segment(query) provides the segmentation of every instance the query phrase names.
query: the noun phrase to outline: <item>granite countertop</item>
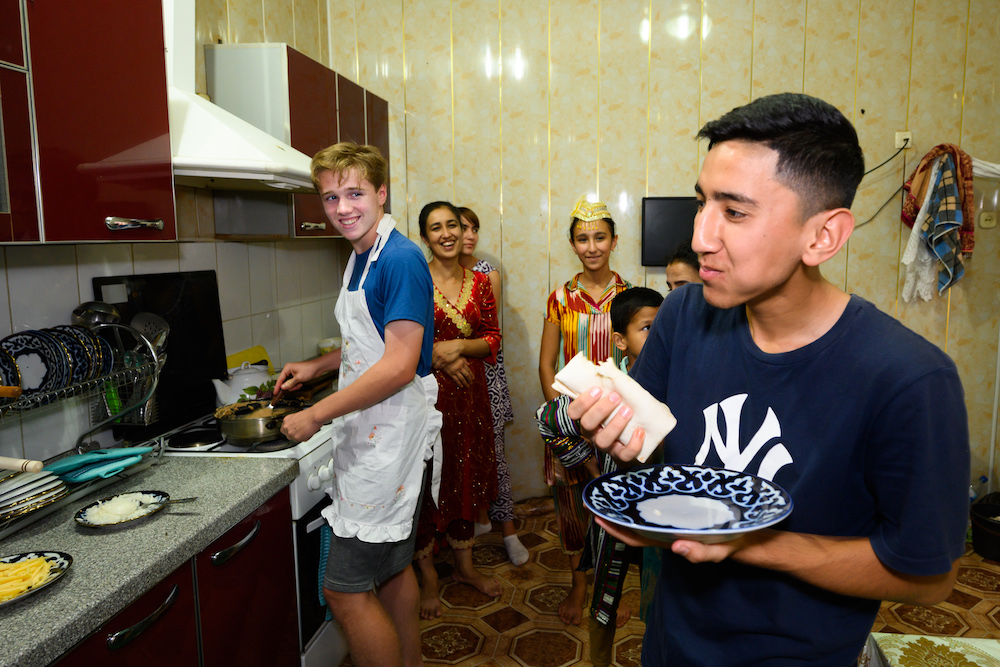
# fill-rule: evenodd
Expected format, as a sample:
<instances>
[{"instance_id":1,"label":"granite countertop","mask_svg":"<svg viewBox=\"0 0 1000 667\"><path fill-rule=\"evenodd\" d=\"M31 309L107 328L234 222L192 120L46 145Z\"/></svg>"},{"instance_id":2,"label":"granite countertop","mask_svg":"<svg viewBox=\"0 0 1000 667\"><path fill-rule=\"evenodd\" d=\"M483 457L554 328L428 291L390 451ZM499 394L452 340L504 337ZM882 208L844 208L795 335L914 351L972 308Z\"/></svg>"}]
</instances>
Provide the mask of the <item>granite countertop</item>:
<instances>
[{"instance_id":1,"label":"granite countertop","mask_svg":"<svg viewBox=\"0 0 1000 667\"><path fill-rule=\"evenodd\" d=\"M0 667L45 667L187 560L194 556L294 479L298 471L298 461L276 458L165 457L148 469L93 493L0 541L0 556L32 551L62 551L73 556L73 565L64 577L47 588L0 609ZM196 502L170 506L150 518L106 529L85 528L72 521L76 511L97 499L123 492L160 489L174 498L199 497Z\"/></svg>"}]
</instances>

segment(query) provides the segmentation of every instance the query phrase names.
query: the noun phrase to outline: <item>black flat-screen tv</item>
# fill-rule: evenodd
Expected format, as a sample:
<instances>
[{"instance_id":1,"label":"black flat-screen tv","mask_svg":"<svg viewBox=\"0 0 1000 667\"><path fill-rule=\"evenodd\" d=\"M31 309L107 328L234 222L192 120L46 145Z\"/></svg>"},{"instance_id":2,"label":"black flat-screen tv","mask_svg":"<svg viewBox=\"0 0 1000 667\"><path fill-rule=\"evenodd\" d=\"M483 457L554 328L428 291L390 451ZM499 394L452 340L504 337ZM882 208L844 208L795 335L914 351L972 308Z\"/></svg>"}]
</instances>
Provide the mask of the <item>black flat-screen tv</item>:
<instances>
[{"instance_id":1,"label":"black flat-screen tv","mask_svg":"<svg viewBox=\"0 0 1000 667\"><path fill-rule=\"evenodd\" d=\"M665 266L680 244L691 239L693 234L694 219L698 209L698 201L696 197L644 197L642 200L641 261L642 266Z\"/></svg>"}]
</instances>

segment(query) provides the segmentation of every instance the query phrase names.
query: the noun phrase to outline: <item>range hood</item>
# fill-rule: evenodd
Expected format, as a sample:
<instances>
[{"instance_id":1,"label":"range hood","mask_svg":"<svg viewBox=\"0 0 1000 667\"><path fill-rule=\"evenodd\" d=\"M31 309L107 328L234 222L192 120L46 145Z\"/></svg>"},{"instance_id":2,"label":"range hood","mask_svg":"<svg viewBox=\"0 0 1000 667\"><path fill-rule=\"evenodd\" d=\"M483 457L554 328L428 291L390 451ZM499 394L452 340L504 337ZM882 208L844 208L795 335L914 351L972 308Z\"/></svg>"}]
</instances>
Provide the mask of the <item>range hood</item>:
<instances>
[{"instance_id":1,"label":"range hood","mask_svg":"<svg viewBox=\"0 0 1000 667\"><path fill-rule=\"evenodd\" d=\"M316 193L310 175L311 158L260 129L194 93L195 87L195 56L197 47L195 37L195 0L163 0L163 11L170 136L174 180L180 185L231 190L281 191Z\"/></svg>"},{"instance_id":2,"label":"range hood","mask_svg":"<svg viewBox=\"0 0 1000 667\"><path fill-rule=\"evenodd\" d=\"M168 86L168 102L173 172L176 184L198 187L237 190L282 190L292 192L316 192L310 177L310 158L247 122L197 95L173 86Z\"/></svg>"}]
</instances>

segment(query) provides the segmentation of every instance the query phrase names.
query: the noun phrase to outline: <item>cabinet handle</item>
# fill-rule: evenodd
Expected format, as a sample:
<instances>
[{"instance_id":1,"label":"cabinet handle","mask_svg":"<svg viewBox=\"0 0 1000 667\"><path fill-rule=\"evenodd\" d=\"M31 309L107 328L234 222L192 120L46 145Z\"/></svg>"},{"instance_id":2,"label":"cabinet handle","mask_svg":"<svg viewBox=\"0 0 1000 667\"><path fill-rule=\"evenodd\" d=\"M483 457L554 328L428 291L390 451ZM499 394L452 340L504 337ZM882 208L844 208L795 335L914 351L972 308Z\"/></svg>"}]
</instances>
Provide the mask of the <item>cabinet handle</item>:
<instances>
[{"instance_id":1,"label":"cabinet handle","mask_svg":"<svg viewBox=\"0 0 1000 667\"><path fill-rule=\"evenodd\" d=\"M220 566L238 553L256 536L259 531L261 524L260 520L257 520L256 524L249 534L237 543L212 555L210 559L213 565Z\"/></svg>"},{"instance_id":2,"label":"cabinet handle","mask_svg":"<svg viewBox=\"0 0 1000 667\"><path fill-rule=\"evenodd\" d=\"M164 613L173 605L179 593L179 586L175 584L163 604L147 617L136 624L130 627L107 636L106 645L108 650L117 650L122 648L138 637Z\"/></svg>"},{"instance_id":3,"label":"cabinet handle","mask_svg":"<svg viewBox=\"0 0 1000 667\"><path fill-rule=\"evenodd\" d=\"M326 224L319 222L304 222L300 224L303 231L320 231L326 229Z\"/></svg>"},{"instance_id":4,"label":"cabinet handle","mask_svg":"<svg viewBox=\"0 0 1000 667\"><path fill-rule=\"evenodd\" d=\"M116 231L121 231L135 229L154 229L161 230L165 227L162 219L139 219L110 216L105 219L106 226L109 230Z\"/></svg>"}]
</instances>

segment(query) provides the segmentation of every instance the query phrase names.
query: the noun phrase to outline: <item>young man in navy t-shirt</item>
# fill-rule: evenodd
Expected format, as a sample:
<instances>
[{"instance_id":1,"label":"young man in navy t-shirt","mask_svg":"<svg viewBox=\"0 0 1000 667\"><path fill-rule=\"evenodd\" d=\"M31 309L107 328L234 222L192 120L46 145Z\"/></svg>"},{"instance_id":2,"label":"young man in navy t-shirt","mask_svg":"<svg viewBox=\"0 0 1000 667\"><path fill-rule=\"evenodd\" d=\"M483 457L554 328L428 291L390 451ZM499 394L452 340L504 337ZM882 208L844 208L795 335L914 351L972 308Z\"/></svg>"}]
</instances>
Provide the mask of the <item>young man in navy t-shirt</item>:
<instances>
[{"instance_id":1,"label":"young man in navy t-shirt","mask_svg":"<svg viewBox=\"0 0 1000 667\"><path fill-rule=\"evenodd\" d=\"M834 106L802 94L780 94L761 98L706 125L698 134L710 143L695 189L701 203L691 246L700 256L702 285L686 285L667 296L631 375L656 397L670 406L679 423L662 444L665 462L725 467L771 479L790 492L795 509L778 528L760 530L718 545L680 539L665 547L662 570L643 645L643 665L853 665L861 651L882 599L926 605L943 601L953 589L968 516L969 442L963 392L953 361L940 350L855 294L850 296L822 277L819 266L843 248L855 225L850 206L865 169L855 129ZM629 465L641 449L642 433L626 444L616 441L633 411L626 405L603 429L598 427L622 399L595 389L574 401L569 410L599 447ZM597 519L608 532L635 546L652 543Z\"/></svg>"}]
</instances>

